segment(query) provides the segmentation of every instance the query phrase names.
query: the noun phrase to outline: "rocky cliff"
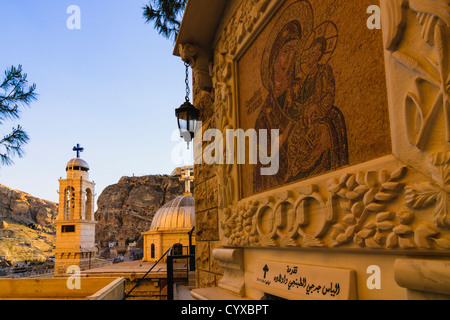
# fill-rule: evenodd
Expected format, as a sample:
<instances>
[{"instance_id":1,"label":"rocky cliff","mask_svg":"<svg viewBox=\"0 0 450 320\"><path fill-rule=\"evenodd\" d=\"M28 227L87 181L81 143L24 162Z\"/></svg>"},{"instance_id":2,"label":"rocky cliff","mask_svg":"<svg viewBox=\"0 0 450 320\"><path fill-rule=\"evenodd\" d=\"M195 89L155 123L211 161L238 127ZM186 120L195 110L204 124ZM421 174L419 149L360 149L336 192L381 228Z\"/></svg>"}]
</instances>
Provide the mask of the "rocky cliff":
<instances>
[{"instance_id":1,"label":"rocky cliff","mask_svg":"<svg viewBox=\"0 0 450 320\"><path fill-rule=\"evenodd\" d=\"M150 228L152 219L156 212L162 205L178 196L183 194L184 190L184 182L180 182L177 177L156 175L150 175L138 177L122 177L117 184L111 185L105 188L98 198L95 218L98 222L96 226L96 241L107 241L123 239L129 242L137 241L137 247L142 248L142 237L141 232L146 231Z\"/></svg>"},{"instance_id":2,"label":"rocky cliff","mask_svg":"<svg viewBox=\"0 0 450 320\"><path fill-rule=\"evenodd\" d=\"M0 219L10 219L16 222L26 224L36 224L44 226L51 226L56 218L58 210L58 204L50 201L44 200L34 197L27 193L9 188L0 184Z\"/></svg>"},{"instance_id":3,"label":"rocky cliff","mask_svg":"<svg viewBox=\"0 0 450 320\"><path fill-rule=\"evenodd\" d=\"M13 262L25 260L32 261L42 261L51 256L55 240L55 230L54 221L57 215L58 207L57 203L41 199L34 197L27 193L9 188L0 184L0 256Z\"/></svg>"}]
</instances>

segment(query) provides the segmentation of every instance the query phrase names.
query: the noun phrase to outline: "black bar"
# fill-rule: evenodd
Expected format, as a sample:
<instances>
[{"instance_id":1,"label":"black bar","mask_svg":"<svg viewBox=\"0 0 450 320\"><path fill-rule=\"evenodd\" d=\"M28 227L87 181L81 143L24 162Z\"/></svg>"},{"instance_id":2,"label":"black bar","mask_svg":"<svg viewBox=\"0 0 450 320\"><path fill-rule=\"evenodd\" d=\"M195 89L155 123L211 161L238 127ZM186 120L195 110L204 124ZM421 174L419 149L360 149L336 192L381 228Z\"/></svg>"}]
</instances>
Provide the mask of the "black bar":
<instances>
[{"instance_id":1,"label":"black bar","mask_svg":"<svg viewBox=\"0 0 450 320\"><path fill-rule=\"evenodd\" d=\"M174 295L173 288L174 284L173 269L173 256L169 253L167 256L167 299L170 300L174 300Z\"/></svg>"},{"instance_id":2,"label":"black bar","mask_svg":"<svg viewBox=\"0 0 450 320\"><path fill-rule=\"evenodd\" d=\"M189 268L191 271L195 271L195 246L193 245L192 244L192 237L195 227L195 226L188 232L189 236L189 255L193 256L194 258L189 258Z\"/></svg>"}]
</instances>

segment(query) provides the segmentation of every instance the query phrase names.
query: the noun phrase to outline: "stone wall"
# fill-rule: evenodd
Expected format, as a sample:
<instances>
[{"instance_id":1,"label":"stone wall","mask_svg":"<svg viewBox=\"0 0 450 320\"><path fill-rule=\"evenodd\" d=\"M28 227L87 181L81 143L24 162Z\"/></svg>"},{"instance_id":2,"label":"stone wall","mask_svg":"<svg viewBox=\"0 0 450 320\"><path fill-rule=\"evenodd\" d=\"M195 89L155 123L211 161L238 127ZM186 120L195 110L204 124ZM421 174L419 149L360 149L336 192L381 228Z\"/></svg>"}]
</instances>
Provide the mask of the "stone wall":
<instances>
[{"instance_id":1,"label":"stone wall","mask_svg":"<svg viewBox=\"0 0 450 320\"><path fill-rule=\"evenodd\" d=\"M194 187L195 197L196 226L195 230L196 234L196 257L197 287L201 288L217 286L223 274L223 272L212 256L212 251L219 246L218 196L218 188L216 172L216 164L212 165L196 162L194 169L195 174ZM210 128L216 128L217 117L217 113L214 109L214 92L209 93L201 90L194 84L194 104L200 111L200 121L202 121L202 128L203 132ZM193 155L197 159L202 155L196 154Z\"/></svg>"}]
</instances>

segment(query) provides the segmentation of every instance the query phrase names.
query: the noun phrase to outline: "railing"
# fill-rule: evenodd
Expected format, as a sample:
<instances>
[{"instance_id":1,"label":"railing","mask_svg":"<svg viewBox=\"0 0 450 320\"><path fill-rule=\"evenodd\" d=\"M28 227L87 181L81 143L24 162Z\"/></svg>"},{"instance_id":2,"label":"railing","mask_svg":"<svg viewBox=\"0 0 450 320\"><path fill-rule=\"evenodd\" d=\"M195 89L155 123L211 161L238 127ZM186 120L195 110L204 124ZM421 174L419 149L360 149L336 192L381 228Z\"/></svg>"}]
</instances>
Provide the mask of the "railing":
<instances>
[{"instance_id":1,"label":"railing","mask_svg":"<svg viewBox=\"0 0 450 320\"><path fill-rule=\"evenodd\" d=\"M174 260L183 259L188 259L188 263L186 263L186 280L188 283L189 279L189 271L193 271L196 269L191 269L191 265L190 261L194 261L195 264L195 255L191 254L183 255L176 254L172 254L172 252L173 246L169 251L168 255L167 256L167 299L169 300L173 300L174 298L174 285L175 281L174 276Z\"/></svg>"},{"instance_id":2,"label":"railing","mask_svg":"<svg viewBox=\"0 0 450 320\"><path fill-rule=\"evenodd\" d=\"M169 252L172 248L171 248L165 252L154 264L147 272L143 277L138 280L136 284L132 287L132 289L125 294L125 299L129 297L134 297L132 296L131 295L132 291L138 286L140 285L140 284L145 278L153 269Z\"/></svg>"},{"instance_id":3,"label":"railing","mask_svg":"<svg viewBox=\"0 0 450 320\"><path fill-rule=\"evenodd\" d=\"M174 270L173 266L174 260L183 259L187 259L186 268L186 278L189 282L189 271L195 271L195 248L192 244L192 236L195 226L188 232L189 236L189 242L188 253L187 255L179 254L172 254L174 247L171 247L168 252L167 259L167 300L174 300Z\"/></svg>"},{"instance_id":4,"label":"railing","mask_svg":"<svg viewBox=\"0 0 450 320\"><path fill-rule=\"evenodd\" d=\"M182 249L181 254L174 254L174 250L175 246L173 246L166 251L154 264L147 272L143 277L139 279L132 289L125 294L125 299L129 297L138 297L138 295L131 295L134 289L140 285L140 284L161 260L167 255L167 300L174 300L174 260L183 259L187 259L188 261L186 264L186 278L189 282L189 271L195 271L195 247L192 243L192 236L195 226L188 232L189 238L189 245L187 249L188 254L182 254L185 247L181 247ZM157 295L160 296L166 296L164 295Z\"/></svg>"}]
</instances>

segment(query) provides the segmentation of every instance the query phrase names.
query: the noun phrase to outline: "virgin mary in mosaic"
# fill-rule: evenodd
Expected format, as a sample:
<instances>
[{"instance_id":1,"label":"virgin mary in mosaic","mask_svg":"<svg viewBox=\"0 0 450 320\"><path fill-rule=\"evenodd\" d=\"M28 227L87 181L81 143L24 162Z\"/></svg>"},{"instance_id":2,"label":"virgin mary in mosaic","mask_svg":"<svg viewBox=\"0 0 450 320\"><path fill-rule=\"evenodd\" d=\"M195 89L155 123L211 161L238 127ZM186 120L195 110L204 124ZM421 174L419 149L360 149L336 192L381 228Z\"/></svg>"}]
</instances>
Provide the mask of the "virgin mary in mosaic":
<instances>
[{"instance_id":1,"label":"virgin mary in mosaic","mask_svg":"<svg viewBox=\"0 0 450 320\"><path fill-rule=\"evenodd\" d=\"M334 105L335 91L335 81L332 68L328 63L336 46L338 38L337 28L333 22L327 21L314 28L313 10L308 1L298 1L285 9L271 31L266 43L261 63L261 80L268 93L255 121L255 129L279 129L279 172L272 176L260 176L260 165L255 166L253 176L253 191L257 192L326 172L348 164L348 146L345 119L338 107Z\"/></svg>"}]
</instances>

